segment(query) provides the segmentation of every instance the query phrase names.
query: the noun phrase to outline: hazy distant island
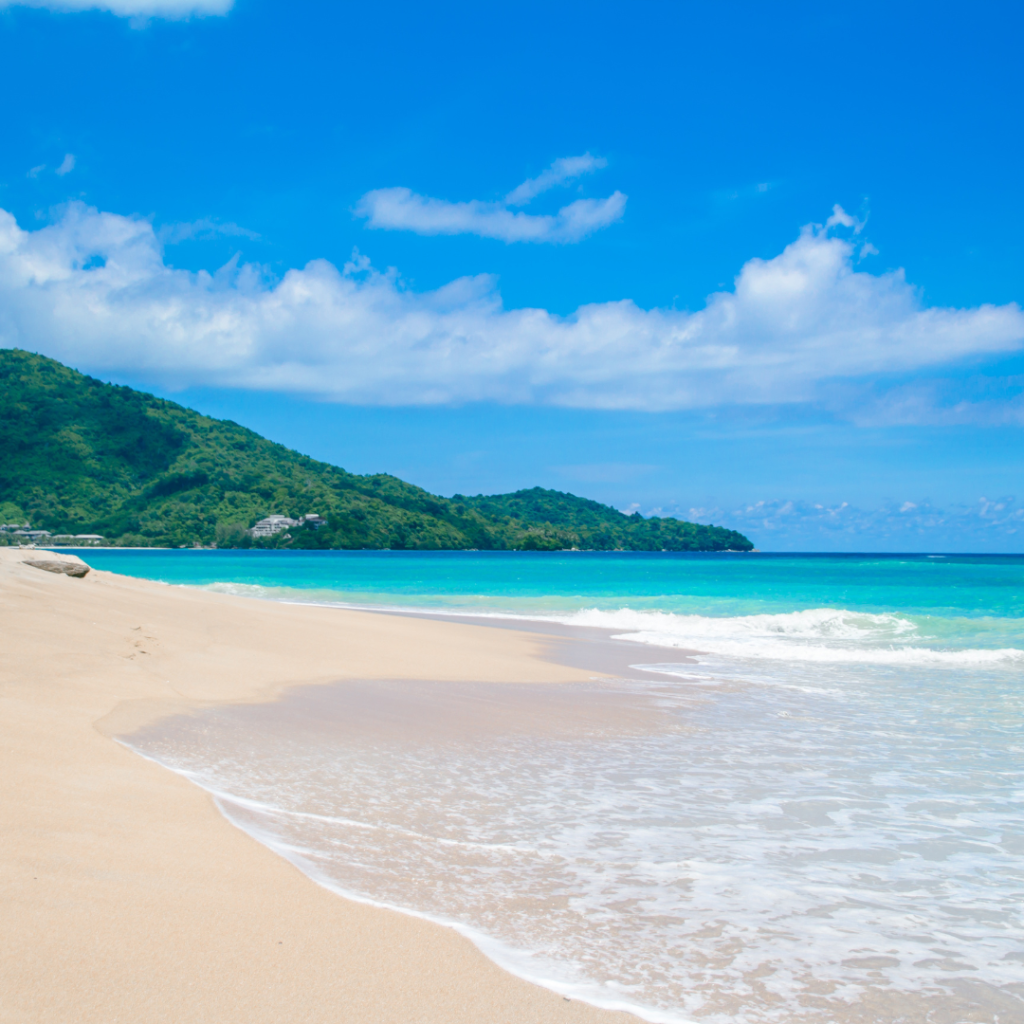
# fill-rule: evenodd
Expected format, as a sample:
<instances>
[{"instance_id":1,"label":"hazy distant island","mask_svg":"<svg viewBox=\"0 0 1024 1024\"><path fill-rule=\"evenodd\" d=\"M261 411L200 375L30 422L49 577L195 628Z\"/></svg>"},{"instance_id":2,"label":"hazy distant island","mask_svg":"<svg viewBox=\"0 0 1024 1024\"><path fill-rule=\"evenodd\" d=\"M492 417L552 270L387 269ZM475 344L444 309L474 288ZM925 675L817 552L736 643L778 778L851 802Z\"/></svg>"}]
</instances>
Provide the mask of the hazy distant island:
<instances>
[{"instance_id":1,"label":"hazy distant island","mask_svg":"<svg viewBox=\"0 0 1024 1024\"><path fill-rule=\"evenodd\" d=\"M536 487L511 494L441 497L387 474L357 475L276 444L231 421L209 418L175 403L126 387L106 384L51 359L16 349L0 349L0 525L0 543L40 542L165 547L211 546L306 549L738 551L751 551L753 544L737 531L667 518L624 515L613 507L566 493Z\"/></svg>"}]
</instances>

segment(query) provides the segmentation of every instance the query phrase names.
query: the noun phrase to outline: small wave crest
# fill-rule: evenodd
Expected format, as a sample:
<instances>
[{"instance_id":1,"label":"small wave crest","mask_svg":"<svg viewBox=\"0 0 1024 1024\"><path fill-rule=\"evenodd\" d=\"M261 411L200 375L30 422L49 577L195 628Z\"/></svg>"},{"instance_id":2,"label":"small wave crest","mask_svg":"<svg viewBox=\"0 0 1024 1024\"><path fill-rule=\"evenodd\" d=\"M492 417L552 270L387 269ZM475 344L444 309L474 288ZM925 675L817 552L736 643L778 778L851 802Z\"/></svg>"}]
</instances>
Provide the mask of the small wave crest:
<instances>
[{"instance_id":1,"label":"small wave crest","mask_svg":"<svg viewBox=\"0 0 1024 1024\"><path fill-rule=\"evenodd\" d=\"M617 609L587 608L562 614L543 611L508 610L430 603L388 603L330 600L344 595L236 582L217 582L205 585L204 589L233 595L344 608L491 619L555 622L565 625L616 630L615 638L642 644L682 649L729 658L827 664L870 664L882 666L1007 667L1024 663L1024 650L1014 647L988 648L939 642L937 637L922 635L918 625L908 617L893 612L875 613L836 608L816 608L784 613L737 616L708 616L621 607Z\"/></svg>"},{"instance_id":2,"label":"small wave crest","mask_svg":"<svg viewBox=\"0 0 1024 1024\"><path fill-rule=\"evenodd\" d=\"M1013 648L990 649L980 648L952 649L922 645L929 640L913 621L894 613L871 613L821 608L788 613L725 617L688 615L624 608L614 611L591 608L559 619L566 624L621 630L616 639L738 658L828 663L865 663L883 665L994 666L1024 663L1024 650Z\"/></svg>"}]
</instances>

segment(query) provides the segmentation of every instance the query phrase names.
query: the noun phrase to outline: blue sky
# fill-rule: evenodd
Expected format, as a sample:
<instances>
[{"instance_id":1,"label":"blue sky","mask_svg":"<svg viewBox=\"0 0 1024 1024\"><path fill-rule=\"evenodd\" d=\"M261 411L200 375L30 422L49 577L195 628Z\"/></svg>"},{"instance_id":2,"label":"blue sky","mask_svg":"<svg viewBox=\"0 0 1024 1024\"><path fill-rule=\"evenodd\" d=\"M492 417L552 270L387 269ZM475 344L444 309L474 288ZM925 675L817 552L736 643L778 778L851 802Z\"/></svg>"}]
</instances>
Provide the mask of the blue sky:
<instances>
[{"instance_id":1,"label":"blue sky","mask_svg":"<svg viewBox=\"0 0 1024 1024\"><path fill-rule=\"evenodd\" d=\"M372 5L205 0L0 5L0 82L9 101L0 117L0 343L41 351L101 377L158 392L355 471L389 471L441 493L503 491L540 483L637 509L736 525L765 549L1024 551L1024 205L1021 200L1022 68L1016 48L1024 21L1019 4L657 4Z\"/></svg>"}]
</instances>

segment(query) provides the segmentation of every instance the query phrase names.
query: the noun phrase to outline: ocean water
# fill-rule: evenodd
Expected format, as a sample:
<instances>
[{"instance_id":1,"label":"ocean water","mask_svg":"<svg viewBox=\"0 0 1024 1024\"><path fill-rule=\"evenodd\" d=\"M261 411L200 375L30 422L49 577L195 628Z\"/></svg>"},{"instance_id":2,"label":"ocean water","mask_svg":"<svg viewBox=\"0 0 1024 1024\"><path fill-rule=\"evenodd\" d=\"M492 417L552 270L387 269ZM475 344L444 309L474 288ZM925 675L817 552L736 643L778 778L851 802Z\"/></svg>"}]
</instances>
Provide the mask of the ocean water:
<instances>
[{"instance_id":1,"label":"ocean water","mask_svg":"<svg viewBox=\"0 0 1024 1024\"><path fill-rule=\"evenodd\" d=\"M228 818L337 892L454 925L510 970L576 998L632 1010L652 1022L1021 1022L1024 1008L1024 557L419 553L93 552L86 557L97 568L270 599L498 618L566 633L632 667L619 678L558 687L400 683L344 684L299 690L278 704L215 710L162 724L128 739L129 745L210 789Z\"/></svg>"}]
</instances>

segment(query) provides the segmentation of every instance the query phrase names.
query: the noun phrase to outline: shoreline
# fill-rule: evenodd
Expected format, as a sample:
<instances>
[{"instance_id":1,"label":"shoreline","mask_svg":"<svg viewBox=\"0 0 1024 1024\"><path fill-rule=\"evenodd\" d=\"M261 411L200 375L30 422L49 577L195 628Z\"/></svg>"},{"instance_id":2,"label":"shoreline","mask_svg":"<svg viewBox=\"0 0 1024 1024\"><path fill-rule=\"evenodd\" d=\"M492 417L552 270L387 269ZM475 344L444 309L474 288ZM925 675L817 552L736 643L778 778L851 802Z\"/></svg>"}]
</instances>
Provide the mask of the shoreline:
<instances>
[{"instance_id":1,"label":"shoreline","mask_svg":"<svg viewBox=\"0 0 1024 1024\"><path fill-rule=\"evenodd\" d=\"M19 938L0 969L0 1021L18 1021L263 1021L501 1022L562 1021L622 1024L639 1018L566 998L507 973L454 929L330 892L227 821L207 792L113 740L163 718L217 705L271 702L293 687L360 679L430 679L471 682L582 682L599 672L548 660L549 637L491 626L259 601L139 580L97 570L78 580L21 564L46 549L0 549L0 600L5 622L5 658L0 670L4 734L0 762L10 793L1 865L6 933Z\"/></svg>"},{"instance_id":2,"label":"shoreline","mask_svg":"<svg viewBox=\"0 0 1024 1024\"><path fill-rule=\"evenodd\" d=\"M760 554L765 552L760 549L696 549L692 550L613 548L562 548L538 550L510 548L492 548L488 549L462 548L413 549L407 548L337 548L323 549L281 548L219 548L215 546L201 546L173 547L88 544L90 545L9 545L13 550L42 550L54 552L69 551L219 551L223 552L240 550L308 552L333 551L353 553L364 552L423 553L427 554L448 553L559 554L577 553L588 554Z\"/></svg>"}]
</instances>

